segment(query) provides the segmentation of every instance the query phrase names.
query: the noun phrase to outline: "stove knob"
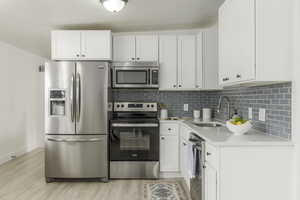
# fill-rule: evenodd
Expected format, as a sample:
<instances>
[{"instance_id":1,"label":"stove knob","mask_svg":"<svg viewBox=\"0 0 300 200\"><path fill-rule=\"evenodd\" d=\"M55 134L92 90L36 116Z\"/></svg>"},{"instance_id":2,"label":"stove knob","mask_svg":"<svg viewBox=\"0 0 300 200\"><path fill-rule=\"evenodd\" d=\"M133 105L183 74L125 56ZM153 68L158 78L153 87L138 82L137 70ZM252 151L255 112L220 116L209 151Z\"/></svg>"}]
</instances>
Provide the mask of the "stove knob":
<instances>
[{"instance_id":1,"label":"stove knob","mask_svg":"<svg viewBox=\"0 0 300 200\"><path fill-rule=\"evenodd\" d=\"M148 109L150 106L151 105L147 105Z\"/></svg>"},{"instance_id":2,"label":"stove knob","mask_svg":"<svg viewBox=\"0 0 300 200\"><path fill-rule=\"evenodd\" d=\"M154 108L154 105L152 103L151 107Z\"/></svg>"},{"instance_id":3,"label":"stove knob","mask_svg":"<svg viewBox=\"0 0 300 200\"><path fill-rule=\"evenodd\" d=\"M119 106L121 105L117 104L117 108L121 107Z\"/></svg>"},{"instance_id":4,"label":"stove knob","mask_svg":"<svg viewBox=\"0 0 300 200\"><path fill-rule=\"evenodd\" d=\"M122 103L121 107L124 108L124 105Z\"/></svg>"}]
</instances>

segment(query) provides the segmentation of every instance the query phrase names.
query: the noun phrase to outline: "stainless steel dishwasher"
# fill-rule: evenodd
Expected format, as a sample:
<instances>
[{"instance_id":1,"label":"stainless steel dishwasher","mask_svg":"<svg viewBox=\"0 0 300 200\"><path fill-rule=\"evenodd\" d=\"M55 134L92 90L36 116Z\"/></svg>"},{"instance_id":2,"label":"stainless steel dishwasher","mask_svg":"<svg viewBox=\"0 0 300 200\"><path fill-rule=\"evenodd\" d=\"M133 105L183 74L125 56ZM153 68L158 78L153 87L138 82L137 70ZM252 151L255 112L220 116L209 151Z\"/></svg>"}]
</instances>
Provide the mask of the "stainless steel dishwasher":
<instances>
[{"instance_id":1,"label":"stainless steel dishwasher","mask_svg":"<svg viewBox=\"0 0 300 200\"><path fill-rule=\"evenodd\" d=\"M192 166L193 175L190 180L190 193L192 200L203 200L205 199L204 195L205 189L205 162L205 141L195 133L191 132L190 134L189 141L191 142L192 148L193 168Z\"/></svg>"}]
</instances>

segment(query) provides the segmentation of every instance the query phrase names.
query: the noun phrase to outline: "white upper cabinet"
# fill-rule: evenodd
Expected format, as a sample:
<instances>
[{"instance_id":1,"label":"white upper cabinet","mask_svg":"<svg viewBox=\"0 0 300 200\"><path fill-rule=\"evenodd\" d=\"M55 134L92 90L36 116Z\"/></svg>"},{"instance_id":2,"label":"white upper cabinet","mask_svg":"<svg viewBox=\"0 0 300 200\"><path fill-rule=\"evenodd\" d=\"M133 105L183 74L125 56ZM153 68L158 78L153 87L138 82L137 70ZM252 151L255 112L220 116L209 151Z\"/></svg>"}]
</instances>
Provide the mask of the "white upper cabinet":
<instances>
[{"instance_id":1,"label":"white upper cabinet","mask_svg":"<svg viewBox=\"0 0 300 200\"><path fill-rule=\"evenodd\" d=\"M219 10L219 83L222 85L247 84L245 83L258 84L265 82L278 82L291 80L291 52L292 45L290 40L292 33L291 27L292 19L292 5L291 1L273 0L226 0Z\"/></svg>"},{"instance_id":2,"label":"white upper cabinet","mask_svg":"<svg viewBox=\"0 0 300 200\"><path fill-rule=\"evenodd\" d=\"M116 61L134 61L136 56L135 55L135 36L129 35L122 35L118 36L114 36L113 39L113 60Z\"/></svg>"},{"instance_id":3,"label":"white upper cabinet","mask_svg":"<svg viewBox=\"0 0 300 200\"><path fill-rule=\"evenodd\" d=\"M139 61L158 61L158 36L156 35L137 35L136 38L136 60Z\"/></svg>"},{"instance_id":4,"label":"white upper cabinet","mask_svg":"<svg viewBox=\"0 0 300 200\"><path fill-rule=\"evenodd\" d=\"M51 40L52 46L51 51L52 49L52 59L54 60L58 60L63 59L70 60L79 59L81 56L81 32L79 31L52 31L51 36Z\"/></svg>"},{"instance_id":5,"label":"white upper cabinet","mask_svg":"<svg viewBox=\"0 0 300 200\"><path fill-rule=\"evenodd\" d=\"M203 81L199 78L198 79L198 83L196 84L201 86L201 82L203 87L199 87L208 90L222 89L221 88L218 83L219 75L218 77L219 72L218 71L219 67L218 44L218 28L216 23L215 25L204 30L203 33L198 35L198 53L197 66L199 70L198 71L202 73ZM200 73L197 77L198 77L202 76L201 75ZM200 36L202 36L202 40L201 40ZM202 48L202 53L201 50L201 46ZM201 44L202 41L202 45Z\"/></svg>"},{"instance_id":6,"label":"white upper cabinet","mask_svg":"<svg viewBox=\"0 0 300 200\"><path fill-rule=\"evenodd\" d=\"M158 61L158 36L156 35L115 35L113 38L113 60L116 61Z\"/></svg>"},{"instance_id":7,"label":"white upper cabinet","mask_svg":"<svg viewBox=\"0 0 300 200\"><path fill-rule=\"evenodd\" d=\"M55 60L111 60L112 49L111 48L111 31L106 30L102 31L78 31L62 30L57 31L52 31L52 36L51 40L52 46L52 59Z\"/></svg>"},{"instance_id":8,"label":"white upper cabinet","mask_svg":"<svg viewBox=\"0 0 300 200\"><path fill-rule=\"evenodd\" d=\"M111 60L112 56L112 46L111 31L83 31L82 33L81 31L82 43L82 57L91 60L95 60L99 59L104 60Z\"/></svg>"},{"instance_id":9,"label":"white upper cabinet","mask_svg":"<svg viewBox=\"0 0 300 200\"><path fill-rule=\"evenodd\" d=\"M178 37L178 87L181 89L192 89L196 87L196 73L195 75L196 69L196 36L194 35L182 35Z\"/></svg>"},{"instance_id":10,"label":"white upper cabinet","mask_svg":"<svg viewBox=\"0 0 300 200\"><path fill-rule=\"evenodd\" d=\"M160 71L160 77L159 81L160 85L160 89L164 89L177 88L177 36L175 35L161 35L159 39L159 51Z\"/></svg>"}]
</instances>

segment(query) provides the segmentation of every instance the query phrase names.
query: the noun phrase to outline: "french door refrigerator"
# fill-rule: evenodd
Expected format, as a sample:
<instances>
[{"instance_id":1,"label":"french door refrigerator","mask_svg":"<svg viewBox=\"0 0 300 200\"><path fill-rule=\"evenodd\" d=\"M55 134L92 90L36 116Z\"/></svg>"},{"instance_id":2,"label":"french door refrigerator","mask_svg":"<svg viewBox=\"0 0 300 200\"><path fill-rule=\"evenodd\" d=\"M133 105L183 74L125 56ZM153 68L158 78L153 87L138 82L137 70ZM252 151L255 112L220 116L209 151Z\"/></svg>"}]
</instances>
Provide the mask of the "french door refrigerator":
<instances>
[{"instance_id":1,"label":"french door refrigerator","mask_svg":"<svg viewBox=\"0 0 300 200\"><path fill-rule=\"evenodd\" d=\"M50 62L45 64L45 135L46 146L45 153L45 175L47 183L53 181L57 178L76 178L74 179L89 178L102 179L106 181L108 177L108 161L107 144L110 97L110 67L108 63L102 62Z\"/></svg>"}]
</instances>

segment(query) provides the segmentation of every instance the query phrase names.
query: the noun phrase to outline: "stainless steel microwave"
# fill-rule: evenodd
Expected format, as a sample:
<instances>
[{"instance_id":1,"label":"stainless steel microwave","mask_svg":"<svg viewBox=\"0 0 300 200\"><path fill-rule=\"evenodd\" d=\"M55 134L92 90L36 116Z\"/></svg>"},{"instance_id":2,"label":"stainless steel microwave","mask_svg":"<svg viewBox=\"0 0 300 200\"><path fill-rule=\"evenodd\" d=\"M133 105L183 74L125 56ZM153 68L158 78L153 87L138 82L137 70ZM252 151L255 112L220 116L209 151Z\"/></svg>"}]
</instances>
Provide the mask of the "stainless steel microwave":
<instances>
[{"instance_id":1,"label":"stainless steel microwave","mask_svg":"<svg viewBox=\"0 0 300 200\"><path fill-rule=\"evenodd\" d=\"M116 88L158 88L159 86L159 66L158 62L115 62L114 64L113 62L112 77L113 87Z\"/></svg>"}]
</instances>

